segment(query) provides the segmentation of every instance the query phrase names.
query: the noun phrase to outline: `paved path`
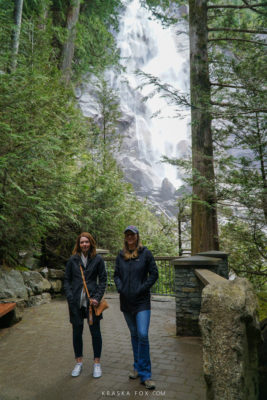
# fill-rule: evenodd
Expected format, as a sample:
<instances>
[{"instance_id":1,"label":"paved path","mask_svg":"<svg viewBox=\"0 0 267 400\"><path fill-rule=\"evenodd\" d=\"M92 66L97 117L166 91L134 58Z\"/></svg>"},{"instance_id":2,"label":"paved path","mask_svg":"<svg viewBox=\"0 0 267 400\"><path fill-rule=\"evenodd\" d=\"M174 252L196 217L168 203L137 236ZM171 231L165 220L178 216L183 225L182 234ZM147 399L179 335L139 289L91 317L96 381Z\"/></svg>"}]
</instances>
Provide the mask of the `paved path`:
<instances>
[{"instance_id":1,"label":"paved path","mask_svg":"<svg viewBox=\"0 0 267 400\"><path fill-rule=\"evenodd\" d=\"M150 329L150 340L153 378L156 382L157 386L155 391L148 391L140 384L139 380L133 381L128 380L128 372L131 368L132 362L132 356L129 333L122 314L119 310L119 303L117 295L107 295L111 308L105 312L102 322L103 347L102 360L103 377L95 380L92 376L92 352L90 334L86 324L84 334L84 367L81 376L74 379L69 375L74 365L71 328L68 319L67 302L63 300L55 300L48 304L26 309L22 321L10 328L0 330L0 400L102 400L115 398L137 400L147 399L154 400L205 400L205 394L204 383L202 375L202 366L201 343L199 338L180 338L175 336L175 305L173 299L162 301L152 300L152 315Z\"/></svg>"}]
</instances>

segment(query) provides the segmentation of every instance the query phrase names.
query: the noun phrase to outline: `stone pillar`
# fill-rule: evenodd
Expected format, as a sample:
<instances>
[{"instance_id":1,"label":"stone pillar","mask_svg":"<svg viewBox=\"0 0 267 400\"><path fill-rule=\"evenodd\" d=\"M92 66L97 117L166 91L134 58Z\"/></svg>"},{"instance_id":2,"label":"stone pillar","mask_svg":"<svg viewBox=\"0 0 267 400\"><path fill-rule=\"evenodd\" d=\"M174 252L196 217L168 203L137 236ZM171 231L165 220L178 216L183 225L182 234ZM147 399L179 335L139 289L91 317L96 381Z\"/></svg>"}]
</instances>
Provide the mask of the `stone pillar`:
<instances>
[{"instance_id":1,"label":"stone pillar","mask_svg":"<svg viewBox=\"0 0 267 400\"><path fill-rule=\"evenodd\" d=\"M175 286L176 308L176 334L180 336L200 336L199 319L201 304L201 296L203 285L194 273L194 269L199 268L208 269L216 273L218 271L218 267L221 262L221 258L207 257L196 255L198 256L186 257L182 257L172 261L175 269Z\"/></svg>"},{"instance_id":2,"label":"stone pillar","mask_svg":"<svg viewBox=\"0 0 267 400\"><path fill-rule=\"evenodd\" d=\"M214 251L208 251L199 253L196 255L207 257L218 258L220 259L220 263L219 263L217 268L214 272L223 277L227 279L229 279L228 260L228 254L224 252L220 251L212 250Z\"/></svg>"},{"instance_id":3,"label":"stone pillar","mask_svg":"<svg viewBox=\"0 0 267 400\"><path fill-rule=\"evenodd\" d=\"M260 328L257 313L257 299L252 286L246 278L237 278L233 281L225 280L224 282L209 284L205 287L202 293L202 304L200 318L199 318L202 335L203 347L203 365L204 375L207 385L207 400L258 400L259 396L258 375L258 344L260 340Z\"/></svg>"}]
</instances>

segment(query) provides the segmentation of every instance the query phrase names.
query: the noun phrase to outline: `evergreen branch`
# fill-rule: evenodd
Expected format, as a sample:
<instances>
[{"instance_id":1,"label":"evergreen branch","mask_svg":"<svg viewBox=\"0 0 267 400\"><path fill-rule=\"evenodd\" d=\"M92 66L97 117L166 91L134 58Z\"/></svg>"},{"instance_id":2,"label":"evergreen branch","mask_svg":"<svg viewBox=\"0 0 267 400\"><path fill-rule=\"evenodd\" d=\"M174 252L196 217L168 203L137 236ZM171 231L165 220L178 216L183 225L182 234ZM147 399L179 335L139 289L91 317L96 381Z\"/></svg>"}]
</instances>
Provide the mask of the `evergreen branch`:
<instances>
[{"instance_id":1,"label":"evergreen branch","mask_svg":"<svg viewBox=\"0 0 267 400\"><path fill-rule=\"evenodd\" d=\"M213 31L216 32L235 32L249 33L256 34L267 34L267 31L265 30L261 31L263 30L242 29L224 28L208 28L208 31L211 32Z\"/></svg>"},{"instance_id":2,"label":"evergreen branch","mask_svg":"<svg viewBox=\"0 0 267 400\"><path fill-rule=\"evenodd\" d=\"M225 87L233 88L238 89L246 89L246 87L244 86L240 86L228 84L224 84L217 82L210 82L210 85L214 86Z\"/></svg>"},{"instance_id":3,"label":"evergreen branch","mask_svg":"<svg viewBox=\"0 0 267 400\"><path fill-rule=\"evenodd\" d=\"M257 247L257 249L261 256L265 259L267 259L266 255L264 254L263 253L261 249L259 248L261 247L258 242L256 235L256 230L254 225L253 238L255 243Z\"/></svg>"},{"instance_id":4,"label":"evergreen branch","mask_svg":"<svg viewBox=\"0 0 267 400\"><path fill-rule=\"evenodd\" d=\"M259 109L250 109L248 107L244 106L240 106L236 104L228 103L222 103L211 101L210 104L215 106L224 107L237 108L237 107L241 109L248 109L247 111L252 112L267 112L267 108Z\"/></svg>"},{"instance_id":5,"label":"evergreen branch","mask_svg":"<svg viewBox=\"0 0 267 400\"><path fill-rule=\"evenodd\" d=\"M209 9L227 8L238 9L243 9L252 8L263 7L267 6L267 2L263 3L257 4L252 4L250 5L246 3L246 5L239 6L237 5L210 5L206 7Z\"/></svg>"},{"instance_id":6,"label":"evergreen branch","mask_svg":"<svg viewBox=\"0 0 267 400\"><path fill-rule=\"evenodd\" d=\"M210 82L210 85L213 86L223 87L230 88L238 89L251 90L254 92L252 93L265 93L265 91L257 89L255 89L255 87L252 88L244 86L234 85L226 83L214 82Z\"/></svg>"},{"instance_id":7,"label":"evergreen branch","mask_svg":"<svg viewBox=\"0 0 267 400\"><path fill-rule=\"evenodd\" d=\"M247 42L260 45L267 46L267 43L260 42L246 39L234 38L212 38L207 40L209 41L207 42L216 41L236 41Z\"/></svg>"},{"instance_id":8,"label":"evergreen branch","mask_svg":"<svg viewBox=\"0 0 267 400\"><path fill-rule=\"evenodd\" d=\"M244 0L242 1L246 4L244 5L247 5L250 10L251 8L251 11L253 11L259 14L266 16L266 11L265 13L257 10L254 8L258 8L257 7L256 5L251 5L247 2L249 1ZM259 6L261 6L260 4ZM266 4L265 5L266 7Z\"/></svg>"},{"instance_id":9,"label":"evergreen branch","mask_svg":"<svg viewBox=\"0 0 267 400\"><path fill-rule=\"evenodd\" d=\"M233 117L233 116L237 117L242 116L249 116L247 115L252 114L256 111L254 110L249 111L251 110L241 112L239 111L237 112L233 105L233 110L232 112L228 111L224 111L220 112L217 111L213 113L213 120L218 120L222 119L226 120L229 117Z\"/></svg>"},{"instance_id":10,"label":"evergreen branch","mask_svg":"<svg viewBox=\"0 0 267 400\"><path fill-rule=\"evenodd\" d=\"M186 107L194 107L190 102L187 94L180 91L170 85L166 83L162 83L158 78L152 75L139 70L137 70L136 75L141 77L145 82L139 85L137 89L141 89L147 85L154 85L155 89L151 94L146 97L151 99L155 94L159 94L163 98L165 98L171 102L172 104L179 105Z\"/></svg>"}]
</instances>

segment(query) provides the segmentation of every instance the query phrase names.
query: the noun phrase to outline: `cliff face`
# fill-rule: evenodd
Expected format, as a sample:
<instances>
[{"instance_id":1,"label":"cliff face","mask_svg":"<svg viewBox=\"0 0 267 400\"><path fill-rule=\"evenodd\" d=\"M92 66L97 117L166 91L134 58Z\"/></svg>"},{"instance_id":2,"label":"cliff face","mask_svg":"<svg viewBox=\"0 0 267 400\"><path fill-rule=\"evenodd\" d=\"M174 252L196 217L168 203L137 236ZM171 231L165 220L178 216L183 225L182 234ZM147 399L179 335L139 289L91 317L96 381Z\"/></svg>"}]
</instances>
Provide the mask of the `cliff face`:
<instances>
[{"instance_id":1,"label":"cliff face","mask_svg":"<svg viewBox=\"0 0 267 400\"><path fill-rule=\"evenodd\" d=\"M130 86L123 83L124 88L115 90L123 90L124 94L128 89L128 103L121 103L122 115L118 124L118 134L121 138L121 144L118 150L114 150L114 155L124 175L126 181L131 183L137 195L141 198L146 198L155 207L155 211L166 213L170 217L174 216L176 212L175 203L175 193L176 189L166 175L164 164L160 163L161 155L155 154L153 143L153 133L149 126L148 109L142 102L141 95L138 100L136 94L131 90ZM85 84L79 96L79 103L84 115L92 118L97 122L99 117L95 104L94 96L89 93L93 93L91 84ZM133 112L132 105L134 104L136 112ZM135 99L130 98L135 95Z\"/></svg>"},{"instance_id":2,"label":"cliff face","mask_svg":"<svg viewBox=\"0 0 267 400\"><path fill-rule=\"evenodd\" d=\"M188 118L178 118L165 100L158 95L144 102L144 100L154 88L152 86L141 89L142 81L136 74L137 69L159 78L161 82L173 85L180 90L187 90L188 80L188 52L185 48L185 37L176 36L174 30L168 29L163 29L160 23L152 19L148 11L140 6L139 0L133 0L128 3L121 18L120 30L117 36L117 41L125 71L121 75L113 71L106 71L106 78L112 88L119 97L122 116L118 125L118 132L123 140L120 149L114 154L124 174L126 181L130 182L139 196L146 198L159 209L164 210L170 216L176 215L175 202L175 191L181 184L182 177L176 167L161 163L162 156L178 158L188 154L190 136L189 131ZM98 115L90 84L84 82L82 90L79 94L79 101L83 113L97 121ZM152 116L159 111L163 112L159 117ZM184 27L179 27L184 31Z\"/></svg>"}]
</instances>

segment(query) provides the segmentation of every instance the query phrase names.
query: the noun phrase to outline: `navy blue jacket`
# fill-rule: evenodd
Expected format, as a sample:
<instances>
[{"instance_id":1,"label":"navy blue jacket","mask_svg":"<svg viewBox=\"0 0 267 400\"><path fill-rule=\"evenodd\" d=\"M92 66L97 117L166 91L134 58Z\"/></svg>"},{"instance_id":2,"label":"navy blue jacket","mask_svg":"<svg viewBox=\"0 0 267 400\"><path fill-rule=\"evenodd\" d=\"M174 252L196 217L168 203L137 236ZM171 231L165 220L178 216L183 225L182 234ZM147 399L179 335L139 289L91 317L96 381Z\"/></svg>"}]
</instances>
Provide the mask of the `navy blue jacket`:
<instances>
[{"instance_id":1,"label":"navy blue jacket","mask_svg":"<svg viewBox=\"0 0 267 400\"><path fill-rule=\"evenodd\" d=\"M83 270L90 297L95 299L99 302L102 298L106 287L107 275L104 262L101 256L97 255L91 259L88 254L87 266L83 265L80 255L78 254L71 256L66 265L64 280L64 289L68 301L70 316L70 322L77 325L82 323L83 321L80 310L80 304L81 294L83 287L83 282L80 269L80 265L82 265Z\"/></svg>"},{"instance_id":2,"label":"navy blue jacket","mask_svg":"<svg viewBox=\"0 0 267 400\"><path fill-rule=\"evenodd\" d=\"M123 311L135 313L141 311L151 309L150 296L150 289L158 278L158 270L153 256L150 250L145 247L139 249L137 258L126 260L124 258L121 250L116 258L116 262L114 275L114 279L117 289L120 294L120 305L121 311Z\"/></svg>"}]
</instances>

